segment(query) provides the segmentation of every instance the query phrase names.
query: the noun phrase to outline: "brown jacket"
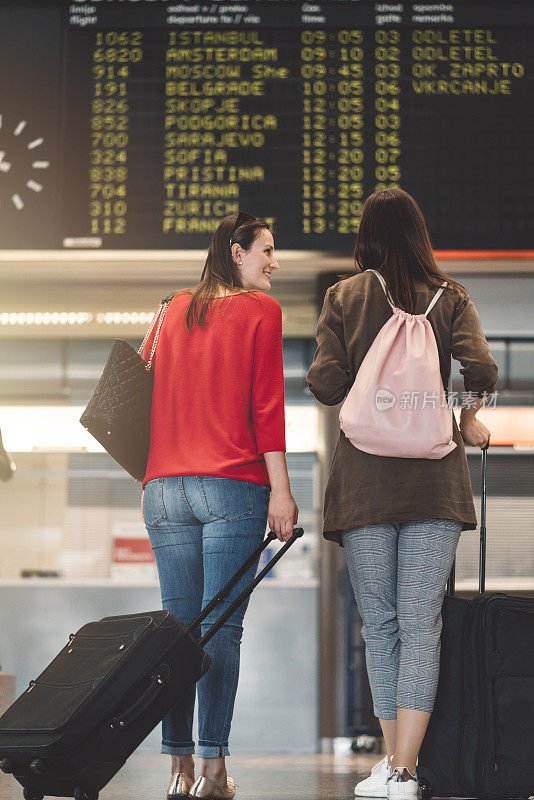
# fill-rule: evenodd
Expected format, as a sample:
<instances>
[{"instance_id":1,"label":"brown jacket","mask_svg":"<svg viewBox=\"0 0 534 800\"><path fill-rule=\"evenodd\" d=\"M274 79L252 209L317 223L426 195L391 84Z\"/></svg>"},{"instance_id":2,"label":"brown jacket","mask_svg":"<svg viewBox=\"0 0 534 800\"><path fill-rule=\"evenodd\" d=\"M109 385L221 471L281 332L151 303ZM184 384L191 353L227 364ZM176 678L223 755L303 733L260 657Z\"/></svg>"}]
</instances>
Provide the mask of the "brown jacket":
<instances>
[{"instance_id":1,"label":"brown jacket","mask_svg":"<svg viewBox=\"0 0 534 800\"><path fill-rule=\"evenodd\" d=\"M441 459L410 459L372 455L355 448L341 430L334 452L325 494L323 536L342 544L340 533L360 525L437 518L448 518L462 521L464 530L474 530L477 524L463 439L454 419L452 436L458 447ZM344 399L369 348L380 329L393 313L377 276L367 270L332 286L327 292L317 328L317 349L307 379L311 392L324 405L336 405ZM480 394L494 392L497 379L497 366L490 353L477 312L471 300L446 290L428 315L437 343L443 385L448 386L451 356L461 362L465 391ZM417 299L416 313L424 313L436 290L416 281Z\"/></svg>"}]
</instances>

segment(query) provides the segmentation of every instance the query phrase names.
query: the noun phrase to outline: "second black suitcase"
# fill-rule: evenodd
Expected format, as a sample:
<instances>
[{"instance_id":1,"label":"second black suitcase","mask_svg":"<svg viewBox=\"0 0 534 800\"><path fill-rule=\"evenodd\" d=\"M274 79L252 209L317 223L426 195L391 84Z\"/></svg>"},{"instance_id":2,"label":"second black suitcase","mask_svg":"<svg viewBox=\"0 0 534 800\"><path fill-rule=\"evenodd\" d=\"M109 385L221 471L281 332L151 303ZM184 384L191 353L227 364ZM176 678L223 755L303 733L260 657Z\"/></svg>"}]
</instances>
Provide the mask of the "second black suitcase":
<instances>
[{"instance_id":1,"label":"second black suitcase","mask_svg":"<svg viewBox=\"0 0 534 800\"><path fill-rule=\"evenodd\" d=\"M435 706L420 753L417 770L424 800L431 797L526 798L534 794L534 599L485 592L487 445L482 452L482 507L481 511L479 595L470 600L454 597L454 571L451 576L443 607L440 673Z\"/></svg>"},{"instance_id":2,"label":"second black suitcase","mask_svg":"<svg viewBox=\"0 0 534 800\"><path fill-rule=\"evenodd\" d=\"M96 800L99 792L117 772L136 748L184 693L200 679L210 666L210 658L202 648L304 531L296 527L291 538L220 617L203 638L198 641L192 633L255 562L261 551L277 537L272 532L188 628L167 611L111 617L86 624L76 633L44 671L0 718L0 769L13 775L23 786L25 800L41 800L45 795L73 797L77 800Z\"/></svg>"}]
</instances>

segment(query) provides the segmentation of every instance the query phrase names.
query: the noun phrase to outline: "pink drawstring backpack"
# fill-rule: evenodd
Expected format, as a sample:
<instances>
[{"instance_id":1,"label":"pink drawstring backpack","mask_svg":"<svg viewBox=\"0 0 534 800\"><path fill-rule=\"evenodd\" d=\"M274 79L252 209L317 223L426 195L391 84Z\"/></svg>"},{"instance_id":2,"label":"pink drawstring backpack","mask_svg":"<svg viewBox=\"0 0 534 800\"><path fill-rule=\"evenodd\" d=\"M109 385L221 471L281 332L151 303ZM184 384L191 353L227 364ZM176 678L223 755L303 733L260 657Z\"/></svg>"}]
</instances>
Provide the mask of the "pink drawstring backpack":
<instances>
[{"instance_id":1,"label":"pink drawstring backpack","mask_svg":"<svg viewBox=\"0 0 534 800\"><path fill-rule=\"evenodd\" d=\"M440 459L454 450L456 444L452 439L452 408L448 408L440 372L439 357L434 333L427 316L443 292L444 282L433 298L424 314L410 314L394 306L388 294L384 277L374 270L368 270L378 276L393 312L392 317L383 325L361 363L354 382L341 408L339 417L342 430L354 446L367 453L389 457Z\"/></svg>"}]
</instances>

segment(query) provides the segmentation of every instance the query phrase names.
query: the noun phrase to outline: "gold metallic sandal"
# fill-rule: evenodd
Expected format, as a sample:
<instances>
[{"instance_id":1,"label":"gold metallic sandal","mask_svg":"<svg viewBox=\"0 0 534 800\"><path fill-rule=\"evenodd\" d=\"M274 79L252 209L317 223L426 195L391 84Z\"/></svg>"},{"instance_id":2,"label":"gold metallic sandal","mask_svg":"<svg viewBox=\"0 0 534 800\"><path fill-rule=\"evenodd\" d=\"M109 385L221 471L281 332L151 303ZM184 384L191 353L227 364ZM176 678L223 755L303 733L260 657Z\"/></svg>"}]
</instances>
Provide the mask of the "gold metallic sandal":
<instances>
[{"instance_id":1,"label":"gold metallic sandal","mask_svg":"<svg viewBox=\"0 0 534 800\"><path fill-rule=\"evenodd\" d=\"M189 793L194 783L194 779L186 773L176 773L172 775L171 781L167 790L167 800L184 800L190 796Z\"/></svg>"},{"instance_id":2,"label":"gold metallic sandal","mask_svg":"<svg viewBox=\"0 0 534 800\"><path fill-rule=\"evenodd\" d=\"M202 800L231 800L235 797L236 789L235 781L229 776L227 776L226 783L226 788L220 785L215 783L208 778L202 776L197 779L189 793L189 798L202 798Z\"/></svg>"}]
</instances>

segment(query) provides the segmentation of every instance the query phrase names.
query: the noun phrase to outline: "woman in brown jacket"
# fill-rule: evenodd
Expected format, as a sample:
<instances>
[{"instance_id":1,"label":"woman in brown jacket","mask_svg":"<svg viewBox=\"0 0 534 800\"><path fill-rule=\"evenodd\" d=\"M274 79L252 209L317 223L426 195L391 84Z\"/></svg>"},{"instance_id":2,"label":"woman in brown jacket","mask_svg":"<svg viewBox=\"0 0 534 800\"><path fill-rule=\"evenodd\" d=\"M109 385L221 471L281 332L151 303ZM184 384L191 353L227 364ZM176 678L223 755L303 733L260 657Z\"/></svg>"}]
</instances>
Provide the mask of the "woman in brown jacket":
<instances>
[{"instance_id":1,"label":"woman in brown jacket","mask_svg":"<svg viewBox=\"0 0 534 800\"><path fill-rule=\"evenodd\" d=\"M402 458L373 455L357 449L340 430L326 487L324 513L324 537L344 546L344 552L363 625L362 634L366 642L366 658L375 711L384 734L388 754L354 790L359 795L415 800L419 795L416 777L417 757L432 710L438 680L442 600L461 531L475 529L477 524L464 445L484 447L490 433L475 415L496 384L497 372L475 308L463 286L442 273L434 259L424 219L412 196L394 187L372 194L364 204L355 250L356 274L332 286L327 292L317 328L317 350L307 378L311 391L322 404L335 405L343 401L374 338L393 312L378 278L370 269L381 272L394 305L410 314L422 314L445 279L448 284L428 317L436 338L443 386L448 386L452 357L461 362L465 391L459 430L453 418L454 449L441 459Z\"/></svg>"}]
</instances>

